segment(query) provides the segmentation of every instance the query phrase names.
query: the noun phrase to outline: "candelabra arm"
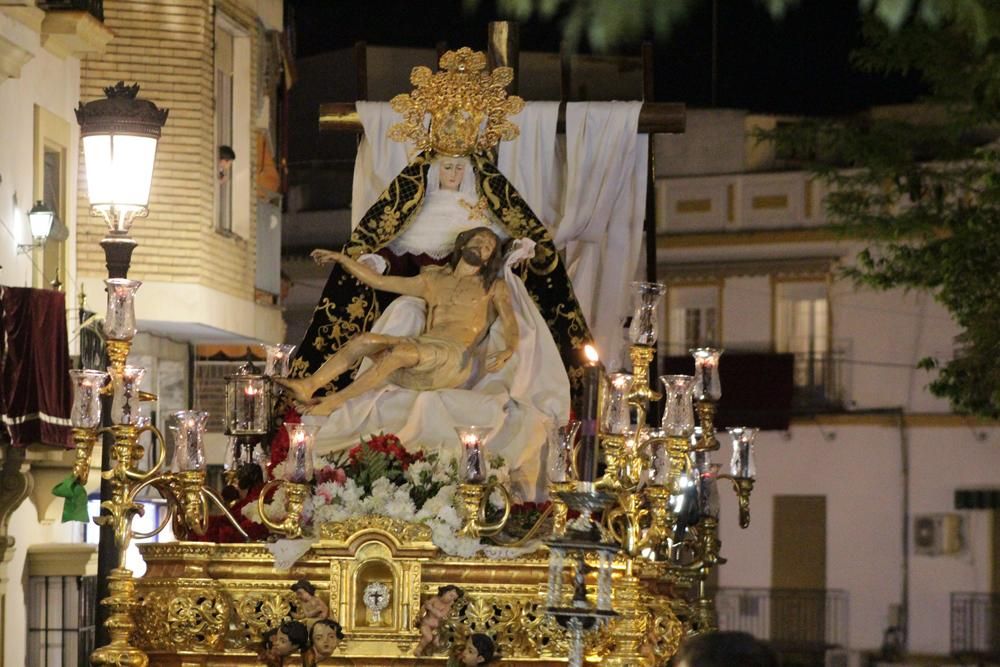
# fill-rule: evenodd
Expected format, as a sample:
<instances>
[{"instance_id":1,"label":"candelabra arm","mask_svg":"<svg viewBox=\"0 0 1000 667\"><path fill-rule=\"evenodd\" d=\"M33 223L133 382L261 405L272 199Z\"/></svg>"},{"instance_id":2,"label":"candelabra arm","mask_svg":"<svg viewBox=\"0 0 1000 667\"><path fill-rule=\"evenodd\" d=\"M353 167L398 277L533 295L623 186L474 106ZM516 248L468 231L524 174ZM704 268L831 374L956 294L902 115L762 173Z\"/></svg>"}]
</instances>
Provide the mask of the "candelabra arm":
<instances>
[{"instance_id":1,"label":"candelabra arm","mask_svg":"<svg viewBox=\"0 0 1000 667\"><path fill-rule=\"evenodd\" d=\"M303 507L309 486L303 483L290 482L285 480L272 480L263 487L257 501L257 506L262 523L273 532L283 534L290 539L296 539L302 537L302 515ZM264 501L270 489L279 487L283 486L286 493L286 515L281 523L274 523L267 516Z\"/></svg>"},{"instance_id":2,"label":"candelabra arm","mask_svg":"<svg viewBox=\"0 0 1000 667\"><path fill-rule=\"evenodd\" d=\"M230 523L244 538L248 538L249 536L240 524L238 520L232 513L222 500L212 489L204 488L203 493L221 510L223 514Z\"/></svg>"},{"instance_id":3,"label":"candelabra arm","mask_svg":"<svg viewBox=\"0 0 1000 667\"><path fill-rule=\"evenodd\" d=\"M491 536L492 541L498 545L510 548L518 548L523 546L536 537L541 530L547 520L553 513L554 504L546 508L541 514L538 519L526 533L525 535L515 540L508 542L496 539L496 535Z\"/></svg>"},{"instance_id":4,"label":"candelabra arm","mask_svg":"<svg viewBox=\"0 0 1000 667\"><path fill-rule=\"evenodd\" d=\"M739 509L739 524L742 529L746 529L750 524L750 498L755 482L754 478L748 477L736 477L729 475L719 475L718 479L728 479L732 481L733 487L738 499Z\"/></svg>"},{"instance_id":5,"label":"candelabra arm","mask_svg":"<svg viewBox=\"0 0 1000 667\"><path fill-rule=\"evenodd\" d=\"M133 445L135 449L131 462L133 464L124 468L124 473L129 480L143 482L156 477L164 466L166 461L166 453L165 440L161 432L153 425L149 424L135 430ZM153 467L144 472L133 467L138 463L138 459L142 457L143 449L138 443L138 439L144 432L151 432L160 444L157 455L157 460Z\"/></svg>"},{"instance_id":6,"label":"candelabra arm","mask_svg":"<svg viewBox=\"0 0 1000 667\"><path fill-rule=\"evenodd\" d=\"M98 430L93 428L83 428L75 427L73 430L73 436L76 447L75 458L73 469L73 474L81 485L85 486L88 480L90 469L91 458L97 438Z\"/></svg>"}]
</instances>

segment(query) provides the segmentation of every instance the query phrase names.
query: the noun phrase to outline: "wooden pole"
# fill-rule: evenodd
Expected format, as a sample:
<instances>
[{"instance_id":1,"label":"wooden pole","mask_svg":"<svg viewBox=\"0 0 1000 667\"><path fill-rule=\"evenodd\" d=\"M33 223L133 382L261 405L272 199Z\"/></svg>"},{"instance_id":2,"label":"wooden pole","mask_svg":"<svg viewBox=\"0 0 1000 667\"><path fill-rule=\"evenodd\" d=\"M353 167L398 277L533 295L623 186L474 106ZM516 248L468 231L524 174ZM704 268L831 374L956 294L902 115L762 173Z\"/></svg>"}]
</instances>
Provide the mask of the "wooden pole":
<instances>
[{"instance_id":1,"label":"wooden pole","mask_svg":"<svg viewBox=\"0 0 1000 667\"><path fill-rule=\"evenodd\" d=\"M514 72L514 77L507 89L509 94L516 95L518 91L519 75L519 30L518 23L509 21L497 21L488 23L488 34L487 63L490 70L504 66L512 68Z\"/></svg>"},{"instance_id":2,"label":"wooden pole","mask_svg":"<svg viewBox=\"0 0 1000 667\"><path fill-rule=\"evenodd\" d=\"M657 282L657 247L655 175L655 133L648 133L645 211L644 227L645 239L646 282ZM654 78L654 56L652 44L646 41L642 45L643 83L643 103L651 103L655 99ZM649 378L655 383L659 375L659 365L658 350L654 347L649 369ZM658 401L650 403L650 419L658 424L662 416L662 405Z\"/></svg>"}]
</instances>

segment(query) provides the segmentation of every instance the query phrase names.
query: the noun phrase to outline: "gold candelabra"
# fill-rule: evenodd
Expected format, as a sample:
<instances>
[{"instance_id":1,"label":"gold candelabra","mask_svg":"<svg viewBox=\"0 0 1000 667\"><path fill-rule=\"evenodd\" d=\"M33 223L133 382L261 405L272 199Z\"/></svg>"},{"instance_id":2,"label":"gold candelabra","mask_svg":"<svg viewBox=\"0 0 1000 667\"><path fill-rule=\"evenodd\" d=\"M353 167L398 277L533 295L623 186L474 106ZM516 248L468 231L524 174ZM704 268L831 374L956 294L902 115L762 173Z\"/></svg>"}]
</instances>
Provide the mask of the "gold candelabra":
<instances>
[{"instance_id":1,"label":"gold candelabra","mask_svg":"<svg viewBox=\"0 0 1000 667\"><path fill-rule=\"evenodd\" d=\"M157 535L172 521L175 534L182 538L191 534L204 534L207 527L209 502L214 502L237 529L246 536L239 524L215 493L205 487L205 469L189 469L166 471L166 450L161 432L154 425L140 425L142 418L138 416L138 402L157 399L153 395L137 391L143 370L126 366L131 340L109 340L107 346L110 365L108 374L91 371L76 372L73 433L76 449L73 476L83 485L89 477L90 460L99 435L111 434L110 466L100 474L109 483L110 496L100 504L104 513L94 519L97 524L111 528L117 553L115 564L109 575L109 595L100 603L110 611L105 624L110 636L110 643L95 650L90 659L93 665L124 665L140 667L148 665L148 656L130 644L130 637L134 628L132 615L137 605L132 571L125 566L125 554L133 538L143 539ZM144 511L139 495L148 488L156 489L166 500L167 512L159 524L150 532L138 532L133 529L132 520ZM141 469L146 452L140 438L149 432L159 444L157 459L147 470ZM113 397L111 427L100 427L100 394ZM97 384L109 376L111 380L95 391Z\"/></svg>"}]
</instances>

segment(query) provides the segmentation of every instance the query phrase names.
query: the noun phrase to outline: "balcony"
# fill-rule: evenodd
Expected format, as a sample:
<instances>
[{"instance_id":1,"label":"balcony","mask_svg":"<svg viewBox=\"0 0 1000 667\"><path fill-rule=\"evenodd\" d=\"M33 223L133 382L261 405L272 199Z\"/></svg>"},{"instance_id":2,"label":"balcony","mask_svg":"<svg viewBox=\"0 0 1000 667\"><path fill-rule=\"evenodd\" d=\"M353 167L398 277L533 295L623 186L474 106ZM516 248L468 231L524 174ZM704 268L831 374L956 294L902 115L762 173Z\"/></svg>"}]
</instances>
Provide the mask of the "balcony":
<instances>
[{"instance_id":1,"label":"balcony","mask_svg":"<svg viewBox=\"0 0 1000 667\"><path fill-rule=\"evenodd\" d=\"M82 11L86 12L98 20L104 22L103 0L39 0L38 4L39 8L49 11L57 10Z\"/></svg>"},{"instance_id":2,"label":"balcony","mask_svg":"<svg viewBox=\"0 0 1000 667\"><path fill-rule=\"evenodd\" d=\"M60 57L84 57L89 54L103 54L113 35L112 31L104 25L103 0L39 0L38 7L45 10L45 17L41 25L42 45L49 51Z\"/></svg>"},{"instance_id":3,"label":"balcony","mask_svg":"<svg viewBox=\"0 0 1000 667\"><path fill-rule=\"evenodd\" d=\"M843 388L845 384L845 361L848 355L844 349L827 352L802 352L794 354L792 408L793 414L810 414L830 412L838 412L843 410Z\"/></svg>"},{"instance_id":4,"label":"balcony","mask_svg":"<svg viewBox=\"0 0 1000 667\"><path fill-rule=\"evenodd\" d=\"M848 593L842 590L832 590L744 588L720 588L715 596L720 630L746 632L769 644L782 655L783 665L823 664L823 656L829 648L848 646Z\"/></svg>"},{"instance_id":5,"label":"balcony","mask_svg":"<svg viewBox=\"0 0 1000 667\"><path fill-rule=\"evenodd\" d=\"M956 592L951 594L951 654L964 658L1000 660L1000 593L968 593Z\"/></svg>"}]
</instances>

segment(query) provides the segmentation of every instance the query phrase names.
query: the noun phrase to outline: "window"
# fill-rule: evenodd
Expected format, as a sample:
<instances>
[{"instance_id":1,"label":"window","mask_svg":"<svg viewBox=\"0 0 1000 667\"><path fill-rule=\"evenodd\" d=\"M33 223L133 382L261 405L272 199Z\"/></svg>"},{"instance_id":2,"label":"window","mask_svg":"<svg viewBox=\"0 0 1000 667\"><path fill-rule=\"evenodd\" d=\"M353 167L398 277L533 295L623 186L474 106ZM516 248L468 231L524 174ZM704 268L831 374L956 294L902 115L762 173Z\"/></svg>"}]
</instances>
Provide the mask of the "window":
<instances>
[{"instance_id":1,"label":"window","mask_svg":"<svg viewBox=\"0 0 1000 667\"><path fill-rule=\"evenodd\" d=\"M668 294L668 308L667 345L666 354L672 356L686 355L691 348L720 345L720 289L718 285L711 285L671 287Z\"/></svg>"},{"instance_id":2,"label":"window","mask_svg":"<svg viewBox=\"0 0 1000 667\"><path fill-rule=\"evenodd\" d=\"M27 587L26 594L27 620L27 666L32 667L70 667L89 664L89 655L93 651L95 626L97 550L94 546L66 543L44 543L28 546L26 558Z\"/></svg>"},{"instance_id":3,"label":"window","mask_svg":"<svg viewBox=\"0 0 1000 667\"><path fill-rule=\"evenodd\" d=\"M64 195L68 191L67 152L70 141L70 127L67 121L36 105L35 111L34 162L34 201L41 200L55 212L55 219L51 233L44 247L40 252L41 275L37 277L36 287L49 287L55 281L66 283L66 272L65 242L69 235L65 222L67 209Z\"/></svg>"},{"instance_id":4,"label":"window","mask_svg":"<svg viewBox=\"0 0 1000 667\"><path fill-rule=\"evenodd\" d=\"M218 14L215 28L215 131L216 147L213 156L217 176L216 201L216 230L249 239L250 227L250 198L252 150L250 146L251 84L250 37L238 23L224 15ZM220 170L218 149L223 146L231 147L236 157L227 170Z\"/></svg>"},{"instance_id":5,"label":"window","mask_svg":"<svg viewBox=\"0 0 1000 667\"><path fill-rule=\"evenodd\" d=\"M776 352L795 354L794 379L796 391L803 398L820 399L827 395L829 389L830 359L830 330L828 288L825 279L805 282L776 282L774 292L775 304L774 339Z\"/></svg>"}]
</instances>

